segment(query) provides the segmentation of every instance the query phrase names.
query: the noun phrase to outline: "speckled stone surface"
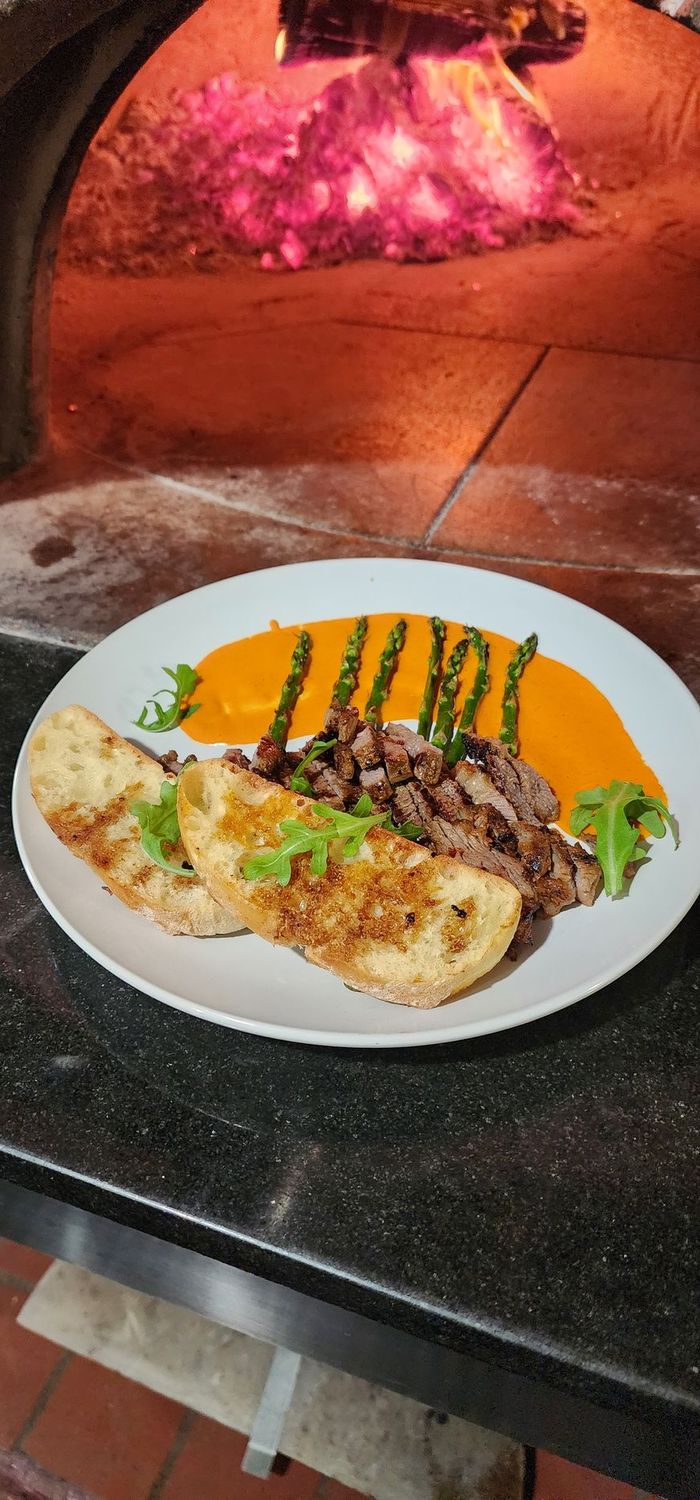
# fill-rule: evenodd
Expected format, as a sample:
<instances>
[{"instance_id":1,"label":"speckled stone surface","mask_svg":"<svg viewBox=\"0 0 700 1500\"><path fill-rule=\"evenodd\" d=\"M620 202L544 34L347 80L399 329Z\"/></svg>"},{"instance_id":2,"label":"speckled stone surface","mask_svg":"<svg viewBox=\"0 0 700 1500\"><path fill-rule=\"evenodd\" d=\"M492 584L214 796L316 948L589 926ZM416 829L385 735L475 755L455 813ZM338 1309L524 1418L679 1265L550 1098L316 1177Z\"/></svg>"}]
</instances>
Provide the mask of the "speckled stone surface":
<instances>
[{"instance_id":1,"label":"speckled stone surface","mask_svg":"<svg viewBox=\"0 0 700 1500\"><path fill-rule=\"evenodd\" d=\"M626 1407L641 1421L673 1413L680 1440L697 1429L700 1394L697 1327L698 990L697 924L691 916L650 959L604 993L528 1028L450 1047L375 1054L302 1048L207 1026L142 997L98 968L66 939L31 894L12 842L7 797L14 758L28 720L75 653L1 637L0 662L5 691L0 902L0 1170L4 1176L428 1338L609 1406Z\"/></svg>"}]
</instances>

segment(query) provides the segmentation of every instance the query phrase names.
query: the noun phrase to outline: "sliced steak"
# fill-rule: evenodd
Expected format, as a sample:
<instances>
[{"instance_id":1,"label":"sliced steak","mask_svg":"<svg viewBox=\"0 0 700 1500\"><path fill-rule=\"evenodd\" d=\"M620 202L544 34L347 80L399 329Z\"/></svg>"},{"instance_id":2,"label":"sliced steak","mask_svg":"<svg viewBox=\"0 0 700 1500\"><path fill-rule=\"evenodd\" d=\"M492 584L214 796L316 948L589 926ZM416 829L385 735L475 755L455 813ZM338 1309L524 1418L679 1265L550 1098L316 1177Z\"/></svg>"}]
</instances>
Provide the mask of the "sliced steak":
<instances>
[{"instance_id":1,"label":"sliced steak","mask_svg":"<svg viewBox=\"0 0 700 1500\"><path fill-rule=\"evenodd\" d=\"M519 758L514 758L513 764L519 779L522 795L535 817L543 823L554 822L560 815L560 803L549 783L527 762Z\"/></svg>"},{"instance_id":2,"label":"sliced steak","mask_svg":"<svg viewBox=\"0 0 700 1500\"><path fill-rule=\"evenodd\" d=\"M401 723L389 723L385 728L385 733L395 740L403 744L407 752L412 764L417 756L421 754L429 746L425 738Z\"/></svg>"},{"instance_id":3,"label":"sliced steak","mask_svg":"<svg viewBox=\"0 0 700 1500\"><path fill-rule=\"evenodd\" d=\"M404 745L384 732L381 736L382 753L387 774L392 784L397 785L412 778L413 772L412 766L406 749Z\"/></svg>"},{"instance_id":4,"label":"sliced steak","mask_svg":"<svg viewBox=\"0 0 700 1500\"><path fill-rule=\"evenodd\" d=\"M601 869L596 858L585 849L579 842L569 846L569 852L573 862L576 893L579 902L590 907L594 902L601 879Z\"/></svg>"},{"instance_id":5,"label":"sliced steak","mask_svg":"<svg viewBox=\"0 0 700 1500\"><path fill-rule=\"evenodd\" d=\"M533 940L533 925L538 913L538 908L523 900L522 911L514 937L508 950L508 956L512 959L517 958L520 948L532 946Z\"/></svg>"},{"instance_id":6,"label":"sliced steak","mask_svg":"<svg viewBox=\"0 0 700 1500\"><path fill-rule=\"evenodd\" d=\"M425 749L414 759L414 771L417 779L422 783L432 787L440 781L443 769L444 754L437 746L426 744Z\"/></svg>"},{"instance_id":7,"label":"sliced steak","mask_svg":"<svg viewBox=\"0 0 700 1500\"><path fill-rule=\"evenodd\" d=\"M416 777L423 785L434 785L439 781L443 770L443 752L437 747L432 745L422 736L401 723L390 723L386 728L385 732L391 740L397 741L404 746Z\"/></svg>"},{"instance_id":8,"label":"sliced steak","mask_svg":"<svg viewBox=\"0 0 700 1500\"><path fill-rule=\"evenodd\" d=\"M465 863L502 877L514 885L525 899L536 905L536 898L533 884L527 877L517 856L490 844L484 834L476 825L464 820L454 826L445 819L436 817L431 826L431 836L437 852L454 855Z\"/></svg>"},{"instance_id":9,"label":"sliced steak","mask_svg":"<svg viewBox=\"0 0 700 1500\"><path fill-rule=\"evenodd\" d=\"M467 761L459 761L455 768L455 777L461 788L475 805L493 805L510 821L515 821L516 817L515 809L504 794L498 789L484 770Z\"/></svg>"},{"instance_id":10,"label":"sliced steak","mask_svg":"<svg viewBox=\"0 0 700 1500\"><path fill-rule=\"evenodd\" d=\"M447 778L439 784L430 788L428 794L430 802L438 815L448 819L453 823L457 823L467 815L467 804L456 782Z\"/></svg>"},{"instance_id":11,"label":"sliced steak","mask_svg":"<svg viewBox=\"0 0 700 1500\"><path fill-rule=\"evenodd\" d=\"M352 745L352 752L361 770L370 769L379 765L382 758L382 738L380 732L368 724L364 724L357 734Z\"/></svg>"},{"instance_id":12,"label":"sliced steak","mask_svg":"<svg viewBox=\"0 0 700 1500\"><path fill-rule=\"evenodd\" d=\"M393 796L393 788L382 766L360 771L360 785L363 792L367 792L375 803L385 803Z\"/></svg>"},{"instance_id":13,"label":"sliced steak","mask_svg":"<svg viewBox=\"0 0 700 1500\"><path fill-rule=\"evenodd\" d=\"M334 748L333 753L334 766L339 775L343 780L352 781L356 771L356 766L352 750L349 744L338 742Z\"/></svg>"},{"instance_id":14,"label":"sliced steak","mask_svg":"<svg viewBox=\"0 0 700 1500\"><path fill-rule=\"evenodd\" d=\"M510 802L518 817L526 821L549 822L558 817L560 809L558 800L546 780L526 762L512 755L499 739L467 734L465 738L465 752L467 757L486 773L498 791Z\"/></svg>"},{"instance_id":15,"label":"sliced steak","mask_svg":"<svg viewBox=\"0 0 700 1500\"><path fill-rule=\"evenodd\" d=\"M235 747L231 747L224 752L223 759L229 762L235 767L239 769L249 769L251 763L249 758L239 749Z\"/></svg>"},{"instance_id":16,"label":"sliced steak","mask_svg":"<svg viewBox=\"0 0 700 1500\"><path fill-rule=\"evenodd\" d=\"M574 864L569 852L569 846L557 830L549 829L551 856L551 870L536 882L536 889L544 917L554 917L560 910L576 902L576 889L574 877Z\"/></svg>"},{"instance_id":17,"label":"sliced steak","mask_svg":"<svg viewBox=\"0 0 700 1500\"><path fill-rule=\"evenodd\" d=\"M425 794L414 781L400 786L395 790L392 806L392 817L396 823L412 822L429 833L433 818L433 811Z\"/></svg>"},{"instance_id":18,"label":"sliced steak","mask_svg":"<svg viewBox=\"0 0 700 1500\"><path fill-rule=\"evenodd\" d=\"M342 707L334 702L327 711L324 720L324 730L331 736L337 738L340 744L349 745L353 740L357 731L359 722L359 709L352 707Z\"/></svg>"},{"instance_id":19,"label":"sliced steak","mask_svg":"<svg viewBox=\"0 0 700 1500\"><path fill-rule=\"evenodd\" d=\"M157 759L166 773L178 775L189 765L197 761L197 756L192 753L188 755L180 762L177 751L172 748ZM250 763L242 752L238 751L234 753L241 756L246 768ZM223 759L229 759L229 752L225 752Z\"/></svg>"},{"instance_id":20,"label":"sliced steak","mask_svg":"<svg viewBox=\"0 0 700 1500\"><path fill-rule=\"evenodd\" d=\"M320 772L312 780L314 797L334 807L343 808L349 803L355 800L357 795L357 787L350 782L342 780L335 770L331 766L322 765ZM314 770L312 765L308 770Z\"/></svg>"},{"instance_id":21,"label":"sliced steak","mask_svg":"<svg viewBox=\"0 0 700 1500\"><path fill-rule=\"evenodd\" d=\"M251 761L251 769L264 777L275 779L285 764L285 751L268 735L262 735Z\"/></svg>"},{"instance_id":22,"label":"sliced steak","mask_svg":"<svg viewBox=\"0 0 700 1500\"><path fill-rule=\"evenodd\" d=\"M552 854L551 831L547 828L524 822L518 822L513 825L519 856L530 879L535 882L552 872Z\"/></svg>"}]
</instances>

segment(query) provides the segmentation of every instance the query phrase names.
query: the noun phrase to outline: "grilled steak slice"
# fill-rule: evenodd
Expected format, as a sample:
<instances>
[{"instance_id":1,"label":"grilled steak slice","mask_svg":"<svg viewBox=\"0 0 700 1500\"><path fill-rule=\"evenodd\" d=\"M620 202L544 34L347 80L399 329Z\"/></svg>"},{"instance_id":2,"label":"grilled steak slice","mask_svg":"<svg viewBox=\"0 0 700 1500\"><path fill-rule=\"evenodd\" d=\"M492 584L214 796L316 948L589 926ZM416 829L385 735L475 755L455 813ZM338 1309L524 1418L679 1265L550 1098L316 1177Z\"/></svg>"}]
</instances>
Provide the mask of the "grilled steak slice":
<instances>
[{"instance_id":1,"label":"grilled steak slice","mask_svg":"<svg viewBox=\"0 0 700 1500\"><path fill-rule=\"evenodd\" d=\"M250 769L250 761L243 751L235 747L231 747L224 752L223 758L233 766L238 769Z\"/></svg>"},{"instance_id":2,"label":"grilled steak slice","mask_svg":"<svg viewBox=\"0 0 700 1500\"><path fill-rule=\"evenodd\" d=\"M439 784L430 788L428 795L430 801L438 815L448 819L451 823L456 823L466 816L467 804L456 782L447 778Z\"/></svg>"},{"instance_id":3,"label":"grilled steak slice","mask_svg":"<svg viewBox=\"0 0 700 1500\"><path fill-rule=\"evenodd\" d=\"M178 775L190 764L197 761L197 757L194 753L188 754L181 762L175 749L170 749L157 759L166 773ZM241 756L247 767L249 763L241 751L234 751L234 755ZM231 752L225 752L223 759L229 759Z\"/></svg>"},{"instance_id":4,"label":"grilled steak slice","mask_svg":"<svg viewBox=\"0 0 700 1500\"><path fill-rule=\"evenodd\" d=\"M518 817L526 821L550 822L560 814L559 802L549 784L526 762L512 756L505 745L498 739L471 735L465 735L465 754L481 769L485 771L499 792L503 794L512 805Z\"/></svg>"},{"instance_id":5,"label":"grilled steak slice","mask_svg":"<svg viewBox=\"0 0 700 1500\"><path fill-rule=\"evenodd\" d=\"M457 782L473 803L477 805L490 805L495 807L510 821L515 821L516 817L515 809L504 794L498 789L484 770L466 761L459 761L454 769Z\"/></svg>"},{"instance_id":6,"label":"grilled steak slice","mask_svg":"<svg viewBox=\"0 0 700 1500\"><path fill-rule=\"evenodd\" d=\"M355 774L356 768L354 757L350 745L338 742L334 748L333 752L334 766L339 775L343 780L352 781Z\"/></svg>"},{"instance_id":7,"label":"grilled steak slice","mask_svg":"<svg viewBox=\"0 0 700 1500\"><path fill-rule=\"evenodd\" d=\"M359 709L352 707L342 707L334 702L327 711L324 720L324 730L331 736L336 738L341 745L349 745L354 739L359 723Z\"/></svg>"},{"instance_id":8,"label":"grilled steak slice","mask_svg":"<svg viewBox=\"0 0 700 1500\"><path fill-rule=\"evenodd\" d=\"M565 907L576 902L576 892L573 861L566 842L556 829L548 830L551 852L551 871L535 883L543 914L547 917L553 917Z\"/></svg>"},{"instance_id":9,"label":"grilled steak slice","mask_svg":"<svg viewBox=\"0 0 700 1500\"><path fill-rule=\"evenodd\" d=\"M353 754L359 766L363 770L370 769L379 765L382 757L382 741L380 733L369 724L364 724L355 737L352 747Z\"/></svg>"},{"instance_id":10,"label":"grilled steak slice","mask_svg":"<svg viewBox=\"0 0 700 1500\"><path fill-rule=\"evenodd\" d=\"M268 734L262 736L252 758L251 769L262 776L272 779L277 778L285 763L285 753Z\"/></svg>"},{"instance_id":11,"label":"grilled steak slice","mask_svg":"<svg viewBox=\"0 0 700 1500\"><path fill-rule=\"evenodd\" d=\"M415 781L400 786L395 790L392 808L392 817L396 823L412 822L422 828L429 833L433 818L433 812L425 794Z\"/></svg>"},{"instance_id":12,"label":"grilled steak slice","mask_svg":"<svg viewBox=\"0 0 700 1500\"><path fill-rule=\"evenodd\" d=\"M367 792L375 803L385 803L393 794L393 788L382 766L360 771L360 784L363 792Z\"/></svg>"},{"instance_id":13,"label":"grilled steak slice","mask_svg":"<svg viewBox=\"0 0 700 1500\"><path fill-rule=\"evenodd\" d=\"M490 844L484 830L478 827L477 820L465 819L454 826L445 819L438 817L433 819L430 832L436 852L454 855L466 863L509 880L520 892L523 897L536 906L537 902L533 884L527 877L517 855ZM484 810L473 809L476 815Z\"/></svg>"},{"instance_id":14,"label":"grilled steak slice","mask_svg":"<svg viewBox=\"0 0 700 1500\"><path fill-rule=\"evenodd\" d=\"M383 732L381 739L383 758L389 780L395 785L411 779L413 772L412 767L405 745Z\"/></svg>"},{"instance_id":15,"label":"grilled steak slice","mask_svg":"<svg viewBox=\"0 0 700 1500\"><path fill-rule=\"evenodd\" d=\"M514 937L508 950L508 958L515 959L518 955L519 948L531 946L533 942L533 925L538 913L538 908L523 900L521 915Z\"/></svg>"},{"instance_id":16,"label":"grilled steak slice","mask_svg":"<svg viewBox=\"0 0 700 1500\"><path fill-rule=\"evenodd\" d=\"M589 906L593 905L601 878L601 869L596 858L582 847L580 843L568 846L574 869L574 879L577 899L582 904Z\"/></svg>"},{"instance_id":17,"label":"grilled steak slice","mask_svg":"<svg viewBox=\"0 0 700 1500\"><path fill-rule=\"evenodd\" d=\"M355 801L357 794L357 787L350 782L342 780L333 768L322 764L320 771L312 780L314 797L334 807L342 809L349 803Z\"/></svg>"},{"instance_id":18,"label":"grilled steak slice","mask_svg":"<svg viewBox=\"0 0 700 1500\"><path fill-rule=\"evenodd\" d=\"M404 745L412 765L417 756L424 752L429 743L415 731L400 723L389 723L385 728L385 732L392 739Z\"/></svg>"},{"instance_id":19,"label":"grilled steak slice","mask_svg":"<svg viewBox=\"0 0 700 1500\"><path fill-rule=\"evenodd\" d=\"M552 868L552 853L551 830L529 823L517 822L512 826L516 838L519 857L527 874L532 881L536 882L550 873Z\"/></svg>"},{"instance_id":20,"label":"grilled steak slice","mask_svg":"<svg viewBox=\"0 0 700 1500\"><path fill-rule=\"evenodd\" d=\"M425 785L434 786L439 782L443 769L443 753L438 747L426 744L426 748L414 759L414 771L417 779Z\"/></svg>"}]
</instances>

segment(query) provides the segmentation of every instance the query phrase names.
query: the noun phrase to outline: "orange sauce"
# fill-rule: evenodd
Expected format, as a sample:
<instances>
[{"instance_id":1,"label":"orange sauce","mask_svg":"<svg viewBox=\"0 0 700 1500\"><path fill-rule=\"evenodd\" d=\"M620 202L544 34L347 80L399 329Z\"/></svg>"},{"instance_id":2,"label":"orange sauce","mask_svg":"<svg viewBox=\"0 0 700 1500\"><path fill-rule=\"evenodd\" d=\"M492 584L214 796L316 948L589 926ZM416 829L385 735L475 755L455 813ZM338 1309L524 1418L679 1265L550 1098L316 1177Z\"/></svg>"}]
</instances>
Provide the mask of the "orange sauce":
<instances>
[{"instance_id":1,"label":"orange sauce","mask_svg":"<svg viewBox=\"0 0 700 1500\"><path fill-rule=\"evenodd\" d=\"M571 668L537 653L520 680L519 754L535 766L553 786L561 802L563 826L567 826L576 791L608 783L614 778L641 783L648 794L664 797L663 787L643 760L612 705L589 680ZM268 631L218 647L196 666L201 681L195 694L201 708L181 727L197 743L253 744L270 724L300 626L282 627L273 622ZM313 643L309 670L292 719L290 737L309 736L321 729L353 618L308 623ZM430 640L426 617L407 615L407 636L384 710L384 720L416 719L425 679ZM483 735L497 735L500 725L500 704L505 670L515 643L502 635L489 633L491 687L480 706L475 728ZM381 614L370 617L355 703L364 708L380 652L397 615ZM474 676L474 654L469 652L462 675L458 713ZM448 624L445 657L462 633L462 625Z\"/></svg>"}]
</instances>

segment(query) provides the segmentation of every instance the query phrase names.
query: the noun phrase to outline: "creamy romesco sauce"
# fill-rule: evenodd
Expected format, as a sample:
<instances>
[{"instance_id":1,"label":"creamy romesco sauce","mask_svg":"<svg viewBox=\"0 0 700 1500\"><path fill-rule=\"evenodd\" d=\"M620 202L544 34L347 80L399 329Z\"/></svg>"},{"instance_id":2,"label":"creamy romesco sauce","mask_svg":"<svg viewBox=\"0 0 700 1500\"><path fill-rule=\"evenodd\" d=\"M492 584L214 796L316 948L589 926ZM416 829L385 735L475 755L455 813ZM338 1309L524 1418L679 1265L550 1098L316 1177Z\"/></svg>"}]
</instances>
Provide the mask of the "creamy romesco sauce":
<instances>
[{"instance_id":1,"label":"creamy romesco sauce","mask_svg":"<svg viewBox=\"0 0 700 1500\"><path fill-rule=\"evenodd\" d=\"M663 788L641 756L612 705L590 681L575 670L538 653L526 667L519 686L519 754L545 776L561 800L562 826L567 826L576 792L618 779L640 783L647 794L665 798ZM194 695L201 706L181 727L191 740L201 744L245 745L255 742L270 724L301 625L279 627L273 620L268 631L217 647L199 662L196 669L201 679ZM309 736L321 729L353 617L305 624L313 643L309 667L291 723L290 737ZM407 615L407 635L383 713L384 720L416 720L424 686L430 643L429 625L426 617ZM489 631L491 688L479 707L475 730L482 735L498 735L504 675L515 641ZM370 615L358 686L353 702L363 711L386 634L398 617L394 614ZM457 707L459 712L474 675L475 655L470 650L463 670ZM448 623L445 656L463 633L461 624Z\"/></svg>"}]
</instances>

